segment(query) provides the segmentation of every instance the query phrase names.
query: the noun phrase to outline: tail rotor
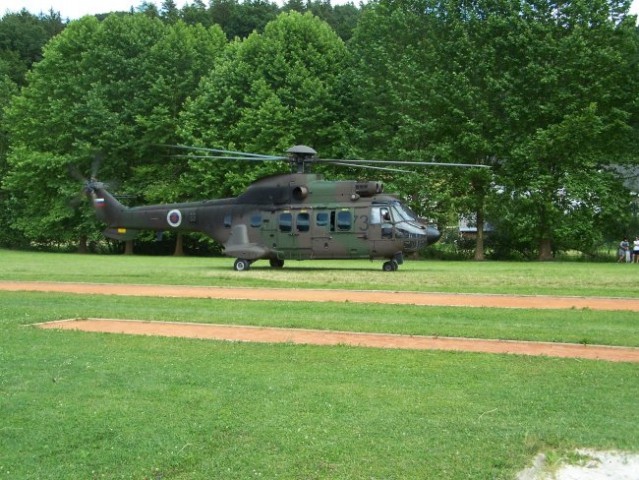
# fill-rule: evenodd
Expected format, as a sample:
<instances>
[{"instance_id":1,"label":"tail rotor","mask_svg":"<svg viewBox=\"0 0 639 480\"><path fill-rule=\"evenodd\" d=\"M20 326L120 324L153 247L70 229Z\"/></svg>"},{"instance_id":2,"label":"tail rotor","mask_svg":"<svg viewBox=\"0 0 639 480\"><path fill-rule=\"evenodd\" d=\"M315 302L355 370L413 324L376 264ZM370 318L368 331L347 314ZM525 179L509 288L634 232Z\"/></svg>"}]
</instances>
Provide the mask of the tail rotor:
<instances>
[{"instance_id":1,"label":"tail rotor","mask_svg":"<svg viewBox=\"0 0 639 480\"><path fill-rule=\"evenodd\" d=\"M89 198L96 193L97 189L105 188L106 184L97 180L98 175L103 159L103 155L99 154L92 159L88 178L83 174L77 164L68 164L68 172L71 177L82 184L81 193L75 196L70 202L71 208L78 208L83 199L88 196Z\"/></svg>"}]
</instances>

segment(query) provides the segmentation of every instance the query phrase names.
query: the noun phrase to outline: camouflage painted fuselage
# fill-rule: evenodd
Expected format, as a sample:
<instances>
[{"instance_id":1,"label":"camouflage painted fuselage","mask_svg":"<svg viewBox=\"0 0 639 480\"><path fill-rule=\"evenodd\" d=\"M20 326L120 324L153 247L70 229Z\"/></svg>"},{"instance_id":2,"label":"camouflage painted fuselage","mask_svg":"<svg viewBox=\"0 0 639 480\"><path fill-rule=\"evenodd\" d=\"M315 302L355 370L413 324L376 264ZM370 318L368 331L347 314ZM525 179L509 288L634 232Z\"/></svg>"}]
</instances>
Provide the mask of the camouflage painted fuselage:
<instances>
[{"instance_id":1,"label":"camouflage painted fuselage","mask_svg":"<svg viewBox=\"0 0 639 480\"><path fill-rule=\"evenodd\" d=\"M401 262L402 253L414 251L439 239L439 231L425 224L401 204L397 197L382 194L382 184L378 182L326 181L320 175L299 173L266 177L257 181L238 197L217 200L126 208L97 183L89 193L99 216L108 226L105 235L122 240L132 238L140 230L171 231L201 231L224 245L226 255L251 262L258 259L270 259L275 262L290 259L389 258Z\"/></svg>"}]
</instances>

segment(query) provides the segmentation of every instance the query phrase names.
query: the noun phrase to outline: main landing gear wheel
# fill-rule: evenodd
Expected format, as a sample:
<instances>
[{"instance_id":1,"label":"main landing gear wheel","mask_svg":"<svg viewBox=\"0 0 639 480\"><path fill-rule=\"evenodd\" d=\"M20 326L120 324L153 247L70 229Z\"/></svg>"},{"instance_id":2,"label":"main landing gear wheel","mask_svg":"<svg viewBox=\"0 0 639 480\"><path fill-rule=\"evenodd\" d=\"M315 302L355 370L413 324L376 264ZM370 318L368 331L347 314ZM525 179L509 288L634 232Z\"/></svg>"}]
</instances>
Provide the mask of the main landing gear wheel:
<instances>
[{"instance_id":1,"label":"main landing gear wheel","mask_svg":"<svg viewBox=\"0 0 639 480\"><path fill-rule=\"evenodd\" d=\"M280 259L270 259L269 262L271 267L280 269L283 268L284 264L284 260Z\"/></svg>"},{"instance_id":2,"label":"main landing gear wheel","mask_svg":"<svg viewBox=\"0 0 639 480\"><path fill-rule=\"evenodd\" d=\"M234 265L234 270L237 271L245 271L250 269L251 262L249 260L243 259L238 258L235 262Z\"/></svg>"},{"instance_id":3,"label":"main landing gear wheel","mask_svg":"<svg viewBox=\"0 0 639 480\"><path fill-rule=\"evenodd\" d=\"M393 271L397 271L399 267L398 263L394 260L390 260L390 261L385 262L382 267L383 271L388 272Z\"/></svg>"}]
</instances>

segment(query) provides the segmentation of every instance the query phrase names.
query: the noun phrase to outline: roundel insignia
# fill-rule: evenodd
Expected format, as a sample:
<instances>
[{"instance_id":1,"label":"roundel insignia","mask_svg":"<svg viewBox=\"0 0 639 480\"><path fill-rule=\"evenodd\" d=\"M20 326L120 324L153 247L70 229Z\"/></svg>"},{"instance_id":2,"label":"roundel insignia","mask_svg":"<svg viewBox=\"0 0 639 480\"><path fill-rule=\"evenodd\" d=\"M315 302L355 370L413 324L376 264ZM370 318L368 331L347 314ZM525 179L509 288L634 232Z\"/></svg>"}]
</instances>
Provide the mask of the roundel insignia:
<instances>
[{"instance_id":1,"label":"roundel insignia","mask_svg":"<svg viewBox=\"0 0 639 480\"><path fill-rule=\"evenodd\" d=\"M180 211L180 210L175 209L170 211L169 211L167 215L167 221L170 226L175 227L179 227L182 221L182 215Z\"/></svg>"}]
</instances>

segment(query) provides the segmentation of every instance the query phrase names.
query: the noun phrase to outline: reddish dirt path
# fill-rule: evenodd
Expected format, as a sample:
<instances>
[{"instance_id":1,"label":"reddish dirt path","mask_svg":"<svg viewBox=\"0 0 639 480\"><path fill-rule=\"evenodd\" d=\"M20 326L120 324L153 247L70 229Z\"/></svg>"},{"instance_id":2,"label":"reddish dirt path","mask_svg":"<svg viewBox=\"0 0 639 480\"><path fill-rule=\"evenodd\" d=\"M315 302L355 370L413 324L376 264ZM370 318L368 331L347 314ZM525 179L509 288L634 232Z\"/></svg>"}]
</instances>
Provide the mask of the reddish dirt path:
<instances>
[{"instance_id":1,"label":"reddish dirt path","mask_svg":"<svg viewBox=\"0 0 639 480\"><path fill-rule=\"evenodd\" d=\"M440 350L544 356L590 359L623 362L639 362L639 348L596 346L572 344L475 339L368 333L363 333L263 327L199 324L147 321L100 319L93 318L53 322L37 325L41 328L75 330L94 332L160 336L268 343L284 343L326 345L346 345L363 347L423 350Z\"/></svg>"},{"instance_id":2,"label":"reddish dirt path","mask_svg":"<svg viewBox=\"0 0 639 480\"><path fill-rule=\"evenodd\" d=\"M639 299L602 297L530 296L468 294L456 294L391 291L360 291L321 289L308 289L240 288L173 285L105 284L50 282L12 282L0 281L0 290L13 291L30 291L112 295L229 299L285 301L408 304L430 306L448 306L545 309L577 309L639 311Z\"/></svg>"},{"instance_id":3,"label":"reddish dirt path","mask_svg":"<svg viewBox=\"0 0 639 480\"><path fill-rule=\"evenodd\" d=\"M553 356L631 362L639 362L639 348L616 347L538 342L528 342L360 333L271 328L94 319L54 322L40 326L44 328L56 328L103 332L218 339L235 341L274 342L332 345L340 344L384 348L429 349ZM599 310L639 311L639 299L539 296L526 296L370 291L321 290L305 289L267 289L146 285L24 282L0 282L0 291L29 291L113 295L227 299L322 302L382 303L440 306L557 309L584 308Z\"/></svg>"}]
</instances>

